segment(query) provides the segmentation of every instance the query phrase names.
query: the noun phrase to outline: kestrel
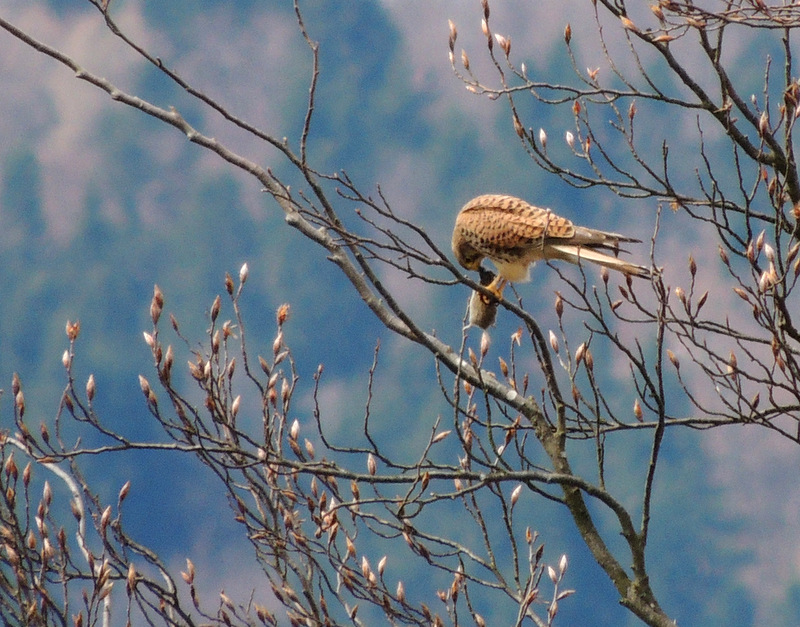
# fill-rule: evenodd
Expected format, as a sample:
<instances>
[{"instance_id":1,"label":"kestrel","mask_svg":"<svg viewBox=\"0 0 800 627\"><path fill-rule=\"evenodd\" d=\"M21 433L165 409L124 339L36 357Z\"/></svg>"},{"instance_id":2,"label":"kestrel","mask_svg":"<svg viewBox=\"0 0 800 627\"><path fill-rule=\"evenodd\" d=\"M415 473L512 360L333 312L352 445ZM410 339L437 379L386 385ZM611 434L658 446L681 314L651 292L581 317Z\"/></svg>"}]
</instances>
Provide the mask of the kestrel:
<instances>
[{"instance_id":1,"label":"kestrel","mask_svg":"<svg viewBox=\"0 0 800 627\"><path fill-rule=\"evenodd\" d=\"M617 253L621 242L639 242L640 240L613 233L573 225L571 221L554 214L551 210L534 206L521 199L505 195L490 194L476 197L463 206L456 219L452 240L452 248L459 264L469 270L479 270L484 257L492 261L500 274L487 287L500 297L507 282L528 281L531 264L538 260L560 259L576 264L587 261L638 277L649 277L651 273L646 267L624 261L601 250L611 250Z\"/></svg>"}]
</instances>

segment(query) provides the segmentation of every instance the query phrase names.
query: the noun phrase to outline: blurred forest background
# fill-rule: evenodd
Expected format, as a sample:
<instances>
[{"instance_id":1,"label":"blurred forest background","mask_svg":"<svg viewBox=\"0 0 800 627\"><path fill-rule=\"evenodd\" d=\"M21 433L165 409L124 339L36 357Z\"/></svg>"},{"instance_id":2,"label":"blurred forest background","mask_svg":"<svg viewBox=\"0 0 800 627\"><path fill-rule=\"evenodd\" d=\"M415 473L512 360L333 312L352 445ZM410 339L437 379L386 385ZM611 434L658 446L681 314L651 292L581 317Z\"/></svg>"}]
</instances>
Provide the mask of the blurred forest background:
<instances>
[{"instance_id":1,"label":"blurred forest background","mask_svg":"<svg viewBox=\"0 0 800 627\"><path fill-rule=\"evenodd\" d=\"M253 181L192 144L172 128L115 103L59 66L3 33L0 39L0 382L7 388L15 371L24 382L30 424L51 420L65 384L61 355L67 345L65 321L81 321L76 371L97 380L96 408L106 419L134 438L164 439L147 411L136 377L152 372L152 359L141 333L149 327L148 307L154 283L159 285L186 338L202 338L213 296L223 292L223 277L248 262L251 275L243 304L254 351L270 350L276 307L287 301L293 314L285 330L300 373L300 412L311 413L312 373L325 364L321 398L330 432L362 419L368 372L377 340L383 343L373 424L407 439L426 438L437 415L449 412L434 386L420 384L434 376L434 363L424 352L394 338L378 324L323 253L283 223L283 214ZM622 202L605 191L575 190L537 170L521 150L505 106L470 94L452 74L447 55L448 17L459 25L459 46L473 46L472 64L481 72L479 2L309 0L301 5L310 36L320 42L321 72L309 150L318 170L347 172L364 190L379 186L397 214L426 228L440 246L447 249L454 217L463 203L479 193L500 192L521 196L586 225L619 230L648 241L655 225L656 202ZM686 625L800 624L800 527L796 448L764 432L737 427L701 433L676 428L668 433L657 484L649 558L654 587L666 611ZM297 142L306 105L310 60L289 2L114 0L116 20L190 81L254 124ZM244 599L259 580L258 567L232 519L225 498L193 458L140 451L82 462L102 496L111 500L127 479L133 483L125 514L129 532L179 569L190 556L198 570L198 587ZM9 0L2 14L133 93L179 109L186 120L235 144L233 133L107 33L97 12L80 2ZM563 602L557 624L637 624L575 534L573 522L557 508L535 510L529 524L541 533L550 564L565 552L570 560L568 583L578 594ZM510 38L530 72L554 79L571 73L562 33L568 21L578 51L588 2L496 2L494 27ZM416 285L412 302L429 329L458 346L467 289ZM664 214L662 226L674 248L662 251L666 275L680 280L690 252L703 266L702 280L713 289L717 255L694 233L670 233L672 215ZM554 326L555 273L541 265L518 291L544 329ZM671 151L687 150L687 177L691 177L692 120L664 120L655 106L641 106L641 129L674 125ZM554 109L536 123L550 134L550 150L563 150L572 115ZM243 154L281 173L285 166L268 150L243 135L238 146ZM500 318L491 350L502 355L514 330ZM632 447L613 446L608 452L642 462L648 452ZM0 428L10 429L11 398L0 397ZM588 47L582 65L597 65ZM763 77L753 74L754 92Z\"/></svg>"}]
</instances>

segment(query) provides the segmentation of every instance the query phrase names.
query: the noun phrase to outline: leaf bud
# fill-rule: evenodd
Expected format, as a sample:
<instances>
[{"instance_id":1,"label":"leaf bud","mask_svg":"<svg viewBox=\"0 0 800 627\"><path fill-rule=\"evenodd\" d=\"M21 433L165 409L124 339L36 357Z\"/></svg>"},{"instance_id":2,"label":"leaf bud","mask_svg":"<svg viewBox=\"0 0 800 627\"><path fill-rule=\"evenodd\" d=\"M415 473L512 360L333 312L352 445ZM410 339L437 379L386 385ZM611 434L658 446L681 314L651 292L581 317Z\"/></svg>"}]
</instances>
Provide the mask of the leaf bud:
<instances>
[{"instance_id":1,"label":"leaf bud","mask_svg":"<svg viewBox=\"0 0 800 627\"><path fill-rule=\"evenodd\" d=\"M146 378L142 375L139 375L139 381L141 389L143 393L146 397L149 397L151 390L150 385Z\"/></svg>"},{"instance_id":2,"label":"leaf bud","mask_svg":"<svg viewBox=\"0 0 800 627\"><path fill-rule=\"evenodd\" d=\"M576 365L580 364L584 356L586 349L586 343L581 343L577 349L575 353L575 361Z\"/></svg>"},{"instance_id":3,"label":"leaf bud","mask_svg":"<svg viewBox=\"0 0 800 627\"><path fill-rule=\"evenodd\" d=\"M590 372L593 372L593 357L591 352L588 348L585 350L584 361L587 368Z\"/></svg>"},{"instance_id":4,"label":"leaf bud","mask_svg":"<svg viewBox=\"0 0 800 627\"><path fill-rule=\"evenodd\" d=\"M487 20L484 17L481 22L481 26L483 34L487 37L489 49L491 50L493 46L491 35L491 33L489 29Z\"/></svg>"},{"instance_id":5,"label":"leaf bud","mask_svg":"<svg viewBox=\"0 0 800 627\"><path fill-rule=\"evenodd\" d=\"M277 322L279 326L283 325L289 317L290 313L290 305L287 303L283 303L285 304L280 305L278 309L276 314Z\"/></svg>"},{"instance_id":6,"label":"leaf bud","mask_svg":"<svg viewBox=\"0 0 800 627\"><path fill-rule=\"evenodd\" d=\"M522 484L518 484L513 490L511 494L511 498L510 502L512 507L517 503L521 494L523 486Z\"/></svg>"},{"instance_id":7,"label":"leaf bud","mask_svg":"<svg viewBox=\"0 0 800 627\"><path fill-rule=\"evenodd\" d=\"M756 240L756 250L760 253L762 250L764 245L765 237L765 230L762 230L759 234Z\"/></svg>"},{"instance_id":8,"label":"leaf bud","mask_svg":"<svg viewBox=\"0 0 800 627\"><path fill-rule=\"evenodd\" d=\"M544 129L540 127L538 135L539 141L539 142L543 151L546 151L547 143L547 135Z\"/></svg>"},{"instance_id":9,"label":"leaf bud","mask_svg":"<svg viewBox=\"0 0 800 627\"><path fill-rule=\"evenodd\" d=\"M491 338L489 333L485 330L482 332L480 346L480 352L483 359L488 352L491 344Z\"/></svg>"},{"instance_id":10,"label":"leaf bud","mask_svg":"<svg viewBox=\"0 0 800 627\"><path fill-rule=\"evenodd\" d=\"M70 341L75 341L79 335L80 331L80 321L73 323L68 320L66 324L66 333Z\"/></svg>"},{"instance_id":11,"label":"leaf bud","mask_svg":"<svg viewBox=\"0 0 800 627\"><path fill-rule=\"evenodd\" d=\"M758 129L759 133L762 137L766 136L769 132L769 119L768 114L766 110L761 113L758 124Z\"/></svg>"},{"instance_id":12,"label":"leaf bud","mask_svg":"<svg viewBox=\"0 0 800 627\"><path fill-rule=\"evenodd\" d=\"M555 334L552 330L549 330L549 338L550 344L554 352L557 353L559 352L559 345L558 340Z\"/></svg>"},{"instance_id":13,"label":"leaf bud","mask_svg":"<svg viewBox=\"0 0 800 627\"><path fill-rule=\"evenodd\" d=\"M452 50L458 35L456 26L452 20L448 20L449 32L449 41L450 49Z\"/></svg>"},{"instance_id":14,"label":"leaf bud","mask_svg":"<svg viewBox=\"0 0 800 627\"><path fill-rule=\"evenodd\" d=\"M495 34L495 38L498 44L503 51L507 59L510 55L511 43L510 39L503 36L499 34Z\"/></svg>"},{"instance_id":15,"label":"leaf bud","mask_svg":"<svg viewBox=\"0 0 800 627\"><path fill-rule=\"evenodd\" d=\"M90 403L94 399L96 388L94 376L93 374L90 374L86 386L86 395Z\"/></svg>"},{"instance_id":16,"label":"leaf bud","mask_svg":"<svg viewBox=\"0 0 800 627\"><path fill-rule=\"evenodd\" d=\"M638 27L630 19L623 15L620 18L622 24L625 29L636 33L640 32Z\"/></svg>"}]
</instances>

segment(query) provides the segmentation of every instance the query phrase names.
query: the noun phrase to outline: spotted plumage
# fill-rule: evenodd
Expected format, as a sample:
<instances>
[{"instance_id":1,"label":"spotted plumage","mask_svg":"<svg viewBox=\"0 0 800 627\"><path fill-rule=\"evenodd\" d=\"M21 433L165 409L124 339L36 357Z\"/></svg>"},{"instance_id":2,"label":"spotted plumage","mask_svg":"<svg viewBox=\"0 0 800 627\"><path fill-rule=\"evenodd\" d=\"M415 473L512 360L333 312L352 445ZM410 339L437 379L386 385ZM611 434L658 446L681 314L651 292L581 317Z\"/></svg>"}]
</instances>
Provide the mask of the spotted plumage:
<instances>
[{"instance_id":1,"label":"spotted plumage","mask_svg":"<svg viewBox=\"0 0 800 627\"><path fill-rule=\"evenodd\" d=\"M506 282L528 281L531 264L540 259L559 259L573 263L592 262L633 276L650 277L650 270L646 267L621 260L616 256L621 242L636 242L640 241L622 235L578 226L546 209L534 206L521 199L510 196L489 194L476 197L463 206L456 219L452 240L452 249L460 265L469 270L477 270L485 257L491 260L498 269L498 278L491 286L499 295ZM614 255L606 254L603 249L614 251Z\"/></svg>"}]
</instances>

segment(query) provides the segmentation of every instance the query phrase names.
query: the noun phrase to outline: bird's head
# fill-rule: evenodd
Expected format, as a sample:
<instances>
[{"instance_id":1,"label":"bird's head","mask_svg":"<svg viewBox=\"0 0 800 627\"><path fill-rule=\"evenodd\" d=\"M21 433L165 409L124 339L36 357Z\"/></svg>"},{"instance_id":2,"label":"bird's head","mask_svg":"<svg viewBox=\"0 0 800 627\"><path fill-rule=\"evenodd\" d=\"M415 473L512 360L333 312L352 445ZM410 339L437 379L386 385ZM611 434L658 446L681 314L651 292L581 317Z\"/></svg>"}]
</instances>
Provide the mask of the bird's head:
<instances>
[{"instance_id":1,"label":"bird's head","mask_svg":"<svg viewBox=\"0 0 800 627\"><path fill-rule=\"evenodd\" d=\"M479 269L481 262L485 255L476 249L468 243L462 240L457 242L454 237L453 249L457 262L463 267L468 270L475 271Z\"/></svg>"}]
</instances>

